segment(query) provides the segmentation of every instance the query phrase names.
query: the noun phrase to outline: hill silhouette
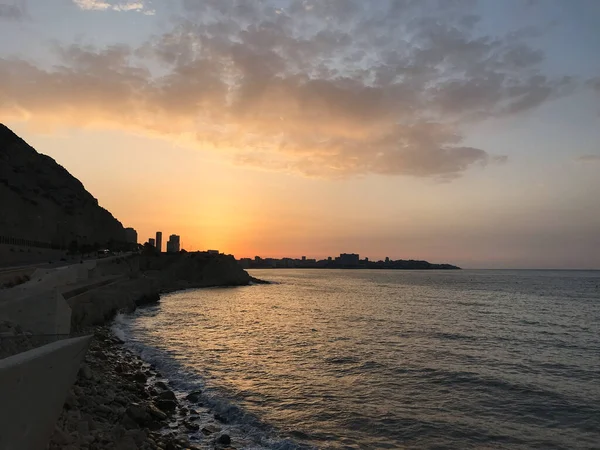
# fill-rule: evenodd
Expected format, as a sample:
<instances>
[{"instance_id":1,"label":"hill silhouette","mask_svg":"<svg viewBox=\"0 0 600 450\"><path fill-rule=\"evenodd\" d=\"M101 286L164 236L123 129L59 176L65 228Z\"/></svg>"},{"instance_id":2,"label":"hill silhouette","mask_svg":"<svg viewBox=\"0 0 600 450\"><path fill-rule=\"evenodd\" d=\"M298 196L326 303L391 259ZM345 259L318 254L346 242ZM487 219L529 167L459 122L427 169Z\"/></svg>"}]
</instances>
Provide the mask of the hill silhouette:
<instances>
[{"instance_id":1,"label":"hill silhouette","mask_svg":"<svg viewBox=\"0 0 600 450\"><path fill-rule=\"evenodd\" d=\"M79 246L102 246L126 241L124 227L110 212L100 206L97 200L85 188L81 182L74 177L63 167L50 157L39 153L7 127L0 123L0 202L2 209L0 216L0 236L11 238L47 243L65 248L75 243Z\"/></svg>"}]
</instances>

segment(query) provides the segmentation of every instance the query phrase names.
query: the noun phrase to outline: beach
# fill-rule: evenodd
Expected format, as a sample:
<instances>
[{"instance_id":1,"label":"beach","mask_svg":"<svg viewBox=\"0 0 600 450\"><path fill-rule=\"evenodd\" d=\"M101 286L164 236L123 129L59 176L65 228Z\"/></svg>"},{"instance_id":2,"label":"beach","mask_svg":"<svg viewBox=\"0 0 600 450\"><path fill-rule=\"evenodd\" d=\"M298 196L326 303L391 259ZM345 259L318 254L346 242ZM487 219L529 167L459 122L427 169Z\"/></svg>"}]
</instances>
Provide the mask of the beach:
<instances>
[{"instance_id":1,"label":"beach","mask_svg":"<svg viewBox=\"0 0 600 450\"><path fill-rule=\"evenodd\" d=\"M85 331L93 332L94 336L82 366L79 371L76 382L68 395L48 448L52 450L65 449L69 450L84 449L134 449L155 450L233 448L229 435L223 431L223 424L201 404L199 392L192 392L183 397L178 397L169 387L168 383L154 367L145 362L125 348L122 341L111 332L109 326L99 326ZM200 443L189 443L189 432L198 432L203 438Z\"/></svg>"}]
</instances>

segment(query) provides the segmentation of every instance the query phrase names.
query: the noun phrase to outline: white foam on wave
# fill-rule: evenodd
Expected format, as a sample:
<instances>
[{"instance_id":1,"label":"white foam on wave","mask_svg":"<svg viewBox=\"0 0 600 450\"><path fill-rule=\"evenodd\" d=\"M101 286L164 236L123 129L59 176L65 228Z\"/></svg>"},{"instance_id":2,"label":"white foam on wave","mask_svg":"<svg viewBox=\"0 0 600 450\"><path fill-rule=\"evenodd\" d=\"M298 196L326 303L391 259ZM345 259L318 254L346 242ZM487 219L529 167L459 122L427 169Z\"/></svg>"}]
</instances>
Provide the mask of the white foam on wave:
<instances>
[{"instance_id":1,"label":"white foam on wave","mask_svg":"<svg viewBox=\"0 0 600 450\"><path fill-rule=\"evenodd\" d=\"M127 341L127 337L123 326L124 324L124 319L125 321L123 314L119 313L115 316L112 326L111 325L111 330L115 336L117 336L120 340L124 342Z\"/></svg>"}]
</instances>

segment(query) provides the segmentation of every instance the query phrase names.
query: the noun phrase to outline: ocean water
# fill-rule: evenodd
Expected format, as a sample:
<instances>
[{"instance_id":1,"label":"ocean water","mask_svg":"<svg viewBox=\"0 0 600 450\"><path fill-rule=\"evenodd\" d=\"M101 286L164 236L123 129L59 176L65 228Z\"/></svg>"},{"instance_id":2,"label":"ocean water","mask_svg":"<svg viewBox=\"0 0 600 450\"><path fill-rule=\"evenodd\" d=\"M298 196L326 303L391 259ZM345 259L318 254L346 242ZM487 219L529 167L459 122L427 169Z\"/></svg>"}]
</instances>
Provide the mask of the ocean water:
<instances>
[{"instance_id":1,"label":"ocean water","mask_svg":"<svg viewBox=\"0 0 600 450\"><path fill-rule=\"evenodd\" d=\"M202 388L206 409L227 416L227 428L238 448L427 449L503 448L508 449L600 449L600 272L558 271L427 271L254 270L251 275L275 282L270 285L182 291L163 296L160 305L120 318L116 326L129 345L161 369L181 395L187 390Z\"/></svg>"}]
</instances>

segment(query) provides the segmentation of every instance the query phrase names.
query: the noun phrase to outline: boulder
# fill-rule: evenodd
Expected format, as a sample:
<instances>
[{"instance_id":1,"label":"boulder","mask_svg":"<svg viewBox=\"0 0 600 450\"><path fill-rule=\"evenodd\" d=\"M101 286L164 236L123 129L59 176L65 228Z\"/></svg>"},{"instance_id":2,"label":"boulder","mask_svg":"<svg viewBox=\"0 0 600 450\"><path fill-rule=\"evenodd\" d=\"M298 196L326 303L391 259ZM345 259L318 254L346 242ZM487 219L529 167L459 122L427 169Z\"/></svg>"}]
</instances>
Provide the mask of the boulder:
<instances>
[{"instance_id":1,"label":"boulder","mask_svg":"<svg viewBox=\"0 0 600 450\"><path fill-rule=\"evenodd\" d=\"M183 423L186 428L191 431L198 431L200 428L201 427L197 424L192 422L186 421L183 422Z\"/></svg>"},{"instance_id":2,"label":"boulder","mask_svg":"<svg viewBox=\"0 0 600 450\"><path fill-rule=\"evenodd\" d=\"M171 400L165 400L159 399L155 401L155 403L156 407L161 410L168 413L174 412L176 410L177 404L175 401Z\"/></svg>"},{"instance_id":3,"label":"boulder","mask_svg":"<svg viewBox=\"0 0 600 450\"><path fill-rule=\"evenodd\" d=\"M162 400L169 400L176 401L176 397L173 391L167 390L163 392L161 392L158 394L158 398Z\"/></svg>"},{"instance_id":4,"label":"boulder","mask_svg":"<svg viewBox=\"0 0 600 450\"><path fill-rule=\"evenodd\" d=\"M164 412L160 410L155 406L151 404L147 405L147 410L149 414L157 419L162 420L166 420L167 416Z\"/></svg>"},{"instance_id":5,"label":"boulder","mask_svg":"<svg viewBox=\"0 0 600 450\"><path fill-rule=\"evenodd\" d=\"M134 380L138 382L144 383L146 382L148 377L147 376L146 374L140 371L139 371L134 374Z\"/></svg>"},{"instance_id":6,"label":"boulder","mask_svg":"<svg viewBox=\"0 0 600 450\"><path fill-rule=\"evenodd\" d=\"M201 396L201 391L199 390L189 393L186 397L186 399L191 402L196 403L200 400Z\"/></svg>"},{"instance_id":7,"label":"boulder","mask_svg":"<svg viewBox=\"0 0 600 450\"><path fill-rule=\"evenodd\" d=\"M226 418L221 415L217 413L213 415L215 419L216 420L222 423L226 424L228 421Z\"/></svg>"},{"instance_id":8,"label":"boulder","mask_svg":"<svg viewBox=\"0 0 600 450\"><path fill-rule=\"evenodd\" d=\"M229 435L227 434L222 434L217 440L218 443L224 445L230 445L231 443L231 439Z\"/></svg>"},{"instance_id":9,"label":"boulder","mask_svg":"<svg viewBox=\"0 0 600 450\"><path fill-rule=\"evenodd\" d=\"M168 390L168 386L164 382L160 381L158 381L154 383L154 386L162 390Z\"/></svg>"}]
</instances>

